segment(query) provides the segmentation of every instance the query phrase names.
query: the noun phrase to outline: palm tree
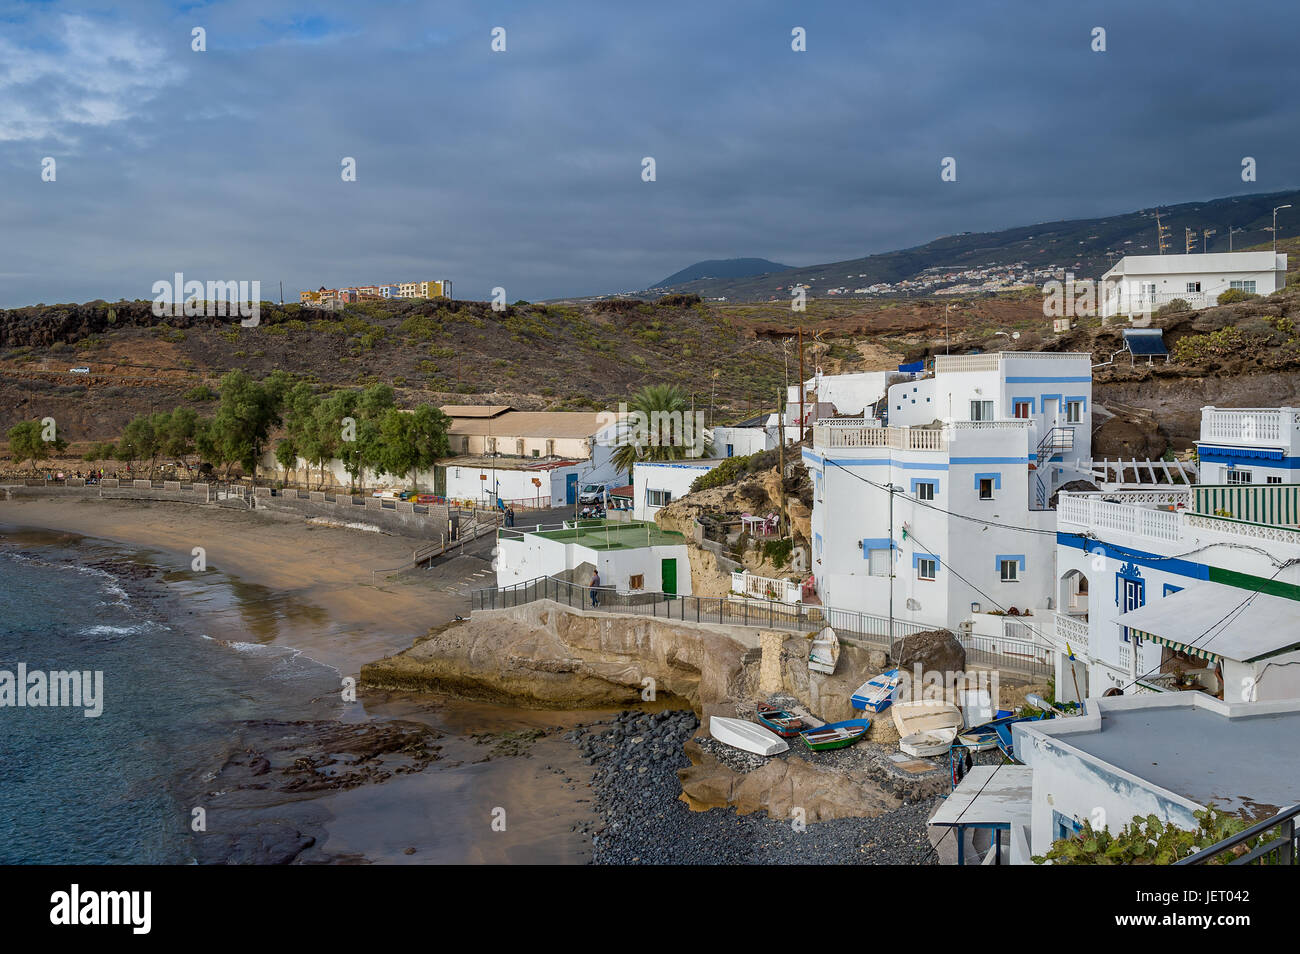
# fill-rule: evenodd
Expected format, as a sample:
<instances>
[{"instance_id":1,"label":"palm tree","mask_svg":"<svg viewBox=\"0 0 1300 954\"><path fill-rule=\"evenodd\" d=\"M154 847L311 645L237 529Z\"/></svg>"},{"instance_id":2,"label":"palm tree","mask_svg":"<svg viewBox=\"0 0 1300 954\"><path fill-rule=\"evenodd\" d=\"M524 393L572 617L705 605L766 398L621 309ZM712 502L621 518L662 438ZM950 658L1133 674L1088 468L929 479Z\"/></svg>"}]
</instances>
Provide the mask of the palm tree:
<instances>
[{"instance_id":1,"label":"palm tree","mask_svg":"<svg viewBox=\"0 0 1300 954\"><path fill-rule=\"evenodd\" d=\"M704 429L701 417L692 411L686 394L677 385L648 385L634 394L628 404L628 415L619 431L618 445L612 456L612 462L618 470L626 472L630 480L634 464L639 461L664 461L708 456L713 451L708 432Z\"/></svg>"}]
</instances>

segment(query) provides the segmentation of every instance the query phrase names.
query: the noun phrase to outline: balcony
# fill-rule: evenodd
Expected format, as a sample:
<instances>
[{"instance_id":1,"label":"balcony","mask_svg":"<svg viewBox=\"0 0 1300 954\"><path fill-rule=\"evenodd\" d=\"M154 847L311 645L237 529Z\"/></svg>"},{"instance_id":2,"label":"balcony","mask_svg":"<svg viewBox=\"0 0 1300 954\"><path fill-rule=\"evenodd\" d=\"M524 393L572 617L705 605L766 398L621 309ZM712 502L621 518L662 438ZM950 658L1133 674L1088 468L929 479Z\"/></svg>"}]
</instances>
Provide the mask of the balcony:
<instances>
[{"instance_id":1,"label":"balcony","mask_svg":"<svg viewBox=\"0 0 1300 954\"><path fill-rule=\"evenodd\" d=\"M948 446L944 430L901 427L819 425L813 427L813 442L816 447L831 449L860 448L886 448L906 450L943 451Z\"/></svg>"},{"instance_id":2,"label":"balcony","mask_svg":"<svg viewBox=\"0 0 1300 954\"><path fill-rule=\"evenodd\" d=\"M1288 451L1300 447L1300 410L1288 407L1271 408L1220 409L1211 406L1202 408L1201 442L1242 446L1278 448Z\"/></svg>"},{"instance_id":3,"label":"balcony","mask_svg":"<svg viewBox=\"0 0 1300 954\"><path fill-rule=\"evenodd\" d=\"M1090 627L1087 617L1072 616L1065 614L1055 613L1055 632L1057 644L1068 644L1072 650L1084 653L1088 652Z\"/></svg>"},{"instance_id":4,"label":"balcony","mask_svg":"<svg viewBox=\"0 0 1300 954\"><path fill-rule=\"evenodd\" d=\"M1176 511L1155 509L1129 503L1112 503L1097 496L1062 493L1059 498L1057 512L1059 525L1062 529L1120 534L1173 543L1179 541L1182 525L1182 514Z\"/></svg>"}]
</instances>

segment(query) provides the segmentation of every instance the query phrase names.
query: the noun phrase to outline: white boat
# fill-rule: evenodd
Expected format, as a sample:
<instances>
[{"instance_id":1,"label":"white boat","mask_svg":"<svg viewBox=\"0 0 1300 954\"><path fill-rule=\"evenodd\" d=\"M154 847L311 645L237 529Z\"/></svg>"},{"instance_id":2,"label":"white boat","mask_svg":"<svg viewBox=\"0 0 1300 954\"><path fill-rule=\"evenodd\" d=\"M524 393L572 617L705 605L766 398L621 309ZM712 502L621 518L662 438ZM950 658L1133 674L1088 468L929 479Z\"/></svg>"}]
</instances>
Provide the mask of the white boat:
<instances>
[{"instance_id":1,"label":"white boat","mask_svg":"<svg viewBox=\"0 0 1300 954\"><path fill-rule=\"evenodd\" d=\"M840 643L833 629L828 626L822 629L812 641L809 654L808 665L809 670L826 674L834 674L840 653Z\"/></svg>"},{"instance_id":2,"label":"white boat","mask_svg":"<svg viewBox=\"0 0 1300 954\"><path fill-rule=\"evenodd\" d=\"M851 698L851 705L856 709L874 712L882 712L891 705L896 693L901 677L898 669L890 669L867 681L854 692Z\"/></svg>"},{"instance_id":3,"label":"white boat","mask_svg":"<svg viewBox=\"0 0 1300 954\"><path fill-rule=\"evenodd\" d=\"M906 702L895 703L891 708L892 717L900 736L900 749L907 754L919 757L938 755L950 749L957 734L964 724L961 711L957 706L937 700L915 700Z\"/></svg>"},{"instance_id":4,"label":"white boat","mask_svg":"<svg viewBox=\"0 0 1300 954\"><path fill-rule=\"evenodd\" d=\"M763 756L770 756L788 751L789 747L788 743L774 733L752 722L730 718L711 716L709 722L710 735L717 740L742 750Z\"/></svg>"}]
</instances>

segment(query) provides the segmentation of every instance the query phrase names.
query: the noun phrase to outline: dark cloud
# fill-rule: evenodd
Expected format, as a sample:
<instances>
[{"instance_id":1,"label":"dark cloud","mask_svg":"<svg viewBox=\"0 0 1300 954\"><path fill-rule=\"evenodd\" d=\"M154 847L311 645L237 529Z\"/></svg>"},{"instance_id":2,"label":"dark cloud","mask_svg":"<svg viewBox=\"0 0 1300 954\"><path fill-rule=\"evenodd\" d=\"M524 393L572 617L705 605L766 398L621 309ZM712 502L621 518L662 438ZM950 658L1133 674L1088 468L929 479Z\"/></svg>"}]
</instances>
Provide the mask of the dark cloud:
<instances>
[{"instance_id":1,"label":"dark cloud","mask_svg":"<svg viewBox=\"0 0 1300 954\"><path fill-rule=\"evenodd\" d=\"M1114 213L1152 205L1297 186L1293 6L1264 2L815 4L765 3L315 3L308 9L239 0L211 5L122 4L111 14L88 14L58 3L16 5L0 14L0 217L4 224L0 304L149 296L152 283L177 271L205 279L261 279L264 295L327 284L451 277L460 297L482 297L501 284L512 301L636 288L699 259L755 255L792 264L812 264L913 245L943 234ZM1259 160L1259 182L1240 182L1242 156ZM39 181L43 156L58 159L58 182ZM490 30L507 28L508 53L490 52ZM958 159L958 182L938 179L943 156ZM793 26L807 28L808 52L790 51ZM358 182L340 180L342 157L357 158ZM656 158L658 181L641 182L641 157ZM1088 48L1095 25L1107 29L1107 53ZM207 29L207 53L190 52L194 26Z\"/></svg>"}]
</instances>

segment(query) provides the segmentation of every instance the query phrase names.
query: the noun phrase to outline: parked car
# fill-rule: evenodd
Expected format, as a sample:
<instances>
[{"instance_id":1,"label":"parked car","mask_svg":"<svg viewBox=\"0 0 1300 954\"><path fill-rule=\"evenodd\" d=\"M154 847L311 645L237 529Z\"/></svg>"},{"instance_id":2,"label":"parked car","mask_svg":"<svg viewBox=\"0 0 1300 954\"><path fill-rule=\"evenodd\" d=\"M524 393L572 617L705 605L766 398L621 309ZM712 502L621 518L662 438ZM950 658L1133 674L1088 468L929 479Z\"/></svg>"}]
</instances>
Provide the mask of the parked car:
<instances>
[{"instance_id":1,"label":"parked car","mask_svg":"<svg viewBox=\"0 0 1300 954\"><path fill-rule=\"evenodd\" d=\"M74 367L70 369L70 373L83 374L89 374L91 370L88 366L80 366L78 367Z\"/></svg>"},{"instance_id":2,"label":"parked car","mask_svg":"<svg viewBox=\"0 0 1300 954\"><path fill-rule=\"evenodd\" d=\"M418 494L416 497L416 502L422 504L430 504L437 503L439 498L435 495L431 494Z\"/></svg>"},{"instance_id":3,"label":"parked car","mask_svg":"<svg viewBox=\"0 0 1300 954\"><path fill-rule=\"evenodd\" d=\"M582 487L579 494L578 500L580 504L593 504L602 502L604 498L605 488L603 484L587 484Z\"/></svg>"}]
</instances>

